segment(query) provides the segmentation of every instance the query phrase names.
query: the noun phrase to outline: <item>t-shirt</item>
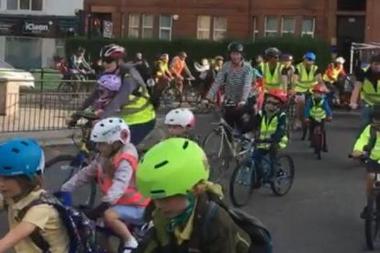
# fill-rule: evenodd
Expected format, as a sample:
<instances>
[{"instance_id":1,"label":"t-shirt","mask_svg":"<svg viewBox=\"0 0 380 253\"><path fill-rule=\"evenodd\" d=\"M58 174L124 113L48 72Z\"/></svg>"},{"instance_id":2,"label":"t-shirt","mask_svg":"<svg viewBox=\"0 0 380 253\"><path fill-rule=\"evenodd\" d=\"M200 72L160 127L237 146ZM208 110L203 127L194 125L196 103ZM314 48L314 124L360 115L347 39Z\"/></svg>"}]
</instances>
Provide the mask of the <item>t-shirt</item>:
<instances>
[{"instance_id":1,"label":"t-shirt","mask_svg":"<svg viewBox=\"0 0 380 253\"><path fill-rule=\"evenodd\" d=\"M31 207L23 217L22 222L27 222L33 224L39 229L42 236L48 243L50 246L50 251L56 253L67 253L69 250L69 238L65 226L62 222L56 209L46 204L42 204ZM7 205L8 213L8 220L10 229L14 228L20 223L16 219L18 212L35 200L38 199L41 193L46 192L43 190L38 190L32 192L18 202L14 202L13 200L8 200L0 201L0 209L3 209L5 203ZM26 238L18 243L14 248L16 253L41 253L41 250L34 244L30 238Z\"/></svg>"},{"instance_id":2,"label":"t-shirt","mask_svg":"<svg viewBox=\"0 0 380 253\"><path fill-rule=\"evenodd\" d=\"M380 74L375 74L373 73L371 68L367 69L369 70L364 70L360 69L356 74L357 81L362 82L364 82L365 79L368 79L371 83L376 84L377 84L380 79Z\"/></svg>"}]
</instances>

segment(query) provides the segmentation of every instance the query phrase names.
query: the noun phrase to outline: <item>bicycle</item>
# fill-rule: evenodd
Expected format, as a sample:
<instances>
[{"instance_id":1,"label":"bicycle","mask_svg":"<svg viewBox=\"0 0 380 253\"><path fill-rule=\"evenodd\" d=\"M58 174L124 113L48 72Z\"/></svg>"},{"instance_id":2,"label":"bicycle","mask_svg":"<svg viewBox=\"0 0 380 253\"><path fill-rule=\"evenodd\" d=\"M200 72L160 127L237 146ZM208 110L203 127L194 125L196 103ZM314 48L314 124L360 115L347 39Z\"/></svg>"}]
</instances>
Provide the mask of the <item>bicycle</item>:
<instances>
[{"instance_id":1,"label":"bicycle","mask_svg":"<svg viewBox=\"0 0 380 253\"><path fill-rule=\"evenodd\" d=\"M260 141L254 140L246 150L240 153L242 157L233 172L230 182L230 194L231 200L234 206L239 207L245 206L248 202L252 195L254 190L261 187L264 184L269 184L273 193L278 196L284 196L289 192L293 184L295 173L294 161L289 155L283 154L276 155L273 160L266 156L257 153L256 151L259 144L268 145L273 143L269 141ZM262 171L262 178L258 178L258 169L259 165Z\"/></svg>"},{"instance_id":2,"label":"bicycle","mask_svg":"<svg viewBox=\"0 0 380 253\"><path fill-rule=\"evenodd\" d=\"M223 179L230 166L230 163L235 160L238 156L240 151L246 146L246 142L251 140L245 138L240 135L234 134L233 128L226 122L220 113L217 113L221 121L212 124L216 126L210 133L206 135L202 145L204 149L209 160L211 169L210 172L210 177L212 181L219 182Z\"/></svg>"},{"instance_id":3,"label":"bicycle","mask_svg":"<svg viewBox=\"0 0 380 253\"><path fill-rule=\"evenodd\" d=\"M177 83L175 79L172 79L167 83L166 88L163 89L161 93L160 104L161 107L168 108L175 108L180 106L182 102L182 96L181 92L178 87Z\"/></svg>"},{"instance_id":4,"label":"bicycle","mask_svg":"<svg viewBox=\"0 0 380 253\"><path fill-rule=\"evenodd\" d=\"M320 121L316 121L314 119L312 124L315 124L313 128L313 131L309 134L311 134L310 142L310 146L314 149L314 153L316 154L318 160L319 160L323 159L321 155L322 151L327 151L323 149L326 148L326 142L325 144L326 139L326 135L324 127L325 120ZM311 124L310 121L309 124Z\"/></svg>"},{"instance_id":5,"label":"bicycle","mask_svg":"<svg viewBox=\"0 0 380 253\"><path fill-rule=\"evenodd\" d=\"M94 146L90 141L90 136L92 127L92 123L96 118L88 115L80 114L80 117L85 119L86 123L79 125L81 132L80 136L78 136L74 133L71 137L73 143L79 151L76 155L65 154L57 156L46 162L45 171L46 178L53 178L58 180L58 184L56 180L47 183L47 188L52 190L54 192L59 191L61 186L80 170L88 165L92 160L96 154ZM90 207L94 205L96 198L97 189L96 182L94 181L79 189L78 194L74 195L74 202L83 204ZM87 196L85 203L79 199L83 195ZM52 173L50 177L47 174Z\"/></svg>"},{"instance_id":6,"label":"bicycle","mask_svg":"<svg viewBox=\"0 0 380 253\"><path fill-rule=\"evenodd\" d=\"M92 87L91 88L90 78L94 77L94 72L92 71L88 71L90 72L78 73L65 73L63 79L57 88L57 92L62 93L59 97L59 99L61 103L66 104L73 100L73 99L78 97L78 93L87 93L91 91Z\"/></svg>"},{"instance_id":7,"label":"bicycle","mask_svg":"<svg viewBox=\"0 0 380 253\"><path fill-rule=\"evenodd\" d=\"M375 162L369 162L371 161L367 155L363 155L359 157L355 157L350 154L348 157L353 159L357 159L361 161L361 163L365 166L368 173L374 173L374 180L371 191L367 197L367 208L366 215L364 223L366 243L368 250L373 250L380 247L380 240L379 236L380 232L380 165L377 161Z\"/></svg>"}]
</instances>

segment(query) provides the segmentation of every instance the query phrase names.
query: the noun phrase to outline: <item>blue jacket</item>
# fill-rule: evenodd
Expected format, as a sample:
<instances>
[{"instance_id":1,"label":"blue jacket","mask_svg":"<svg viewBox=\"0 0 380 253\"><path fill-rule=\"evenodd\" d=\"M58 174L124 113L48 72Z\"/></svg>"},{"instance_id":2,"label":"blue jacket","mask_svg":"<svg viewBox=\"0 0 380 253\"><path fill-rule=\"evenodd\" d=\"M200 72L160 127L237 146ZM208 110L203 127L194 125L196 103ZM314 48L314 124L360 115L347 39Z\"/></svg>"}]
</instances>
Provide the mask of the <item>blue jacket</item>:
<instances>
[{"instance_id":1,"label":"blue jacket","mask_svg":"<svg viewBox=\"0 0 380 253\"><path fill-rule=\"evenodd\" d=\"M307 118L311 117L310 116L310 112L312 108L313 104L312 99L312 95L311 98L310 96L306 102L304 113L304 117ZM322 101L323 99L322 108L325 112L327 117L332 117L332 111L330 107L326 98L324 97L323 96Z\"/></svg>"}]
</instances>

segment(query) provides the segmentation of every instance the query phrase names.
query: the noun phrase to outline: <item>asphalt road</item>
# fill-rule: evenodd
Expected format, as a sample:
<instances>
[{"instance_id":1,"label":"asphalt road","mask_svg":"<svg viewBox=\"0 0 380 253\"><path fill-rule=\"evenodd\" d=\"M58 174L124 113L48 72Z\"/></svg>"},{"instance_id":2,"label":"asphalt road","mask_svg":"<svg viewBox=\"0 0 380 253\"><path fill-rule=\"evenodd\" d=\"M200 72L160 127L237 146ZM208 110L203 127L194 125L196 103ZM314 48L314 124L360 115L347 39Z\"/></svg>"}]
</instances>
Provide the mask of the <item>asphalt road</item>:
<instances>
[{"instance_id":1,"label":"asphalt road","mask_svg":"<svg viewBox=\"0 0 380 253\"><path fill-rule=\"evenodd\" d=\"M324 154L321 161L316 160L306 142L301 142L294 137L287 151L295 160L296 172L295 182L291 191L285 197L274 197L269 189L262 189L254 193L249 205L243 209L260 218L269 228L273 234L275 252L288 253L337 253L341 252L350 253L365 252L364 233L363 221L358 217L365 201L364 187L365 183L365 170L357 163L346 158L351 149L357 133L358 117L347 113L337 113L332 123L328 125L328 135L329 153ZM209 115L198 116L197 129L198 134L204 134L210 131L214 117ZM50 158L58 154L75 153L74 147L63 146L65 147L52 147L47 149L47 157ZM63 177L56 173L49 173L46 182L52 187ZM3 214L0 225L0 236L7 231L5 216ZM82 199L83 192L76 197Z\"/></svg>"}]
</instances>

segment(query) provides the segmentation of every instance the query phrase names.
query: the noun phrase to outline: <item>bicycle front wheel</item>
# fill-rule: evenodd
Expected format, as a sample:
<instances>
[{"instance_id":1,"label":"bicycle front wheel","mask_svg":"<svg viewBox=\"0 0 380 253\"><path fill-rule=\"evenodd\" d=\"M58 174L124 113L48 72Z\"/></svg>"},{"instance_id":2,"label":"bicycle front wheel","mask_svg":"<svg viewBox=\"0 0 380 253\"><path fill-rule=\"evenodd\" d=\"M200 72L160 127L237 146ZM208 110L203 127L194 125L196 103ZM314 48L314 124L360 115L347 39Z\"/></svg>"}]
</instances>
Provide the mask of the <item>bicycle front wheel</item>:
<instances>
[{"instance_id":1,"label":"bicycle front wheel","mask_svg":"<svg viewBox=\"0 0 380 253\"><path fill-rule=\"evenodd\" d=\"M274 194L278 196L283 196L287 194L290 190L292 186L294 181L295 171L294 162L292 158L288 155L279 155L275 160L273 164L273 178L271 182L271 188Z\"/></svg>"},{"instance_id":2,"label":"bicycle front wheel","mask_svg":"<svg viewBox=\"0 0 380 253\"><path fill-rule=\"evenodd\" d=\"M378 213L380 208L380 197L373 194L367 198L367 213L365 221L365 234L367 247L369 250L373 250L379 247L379 235L380 221L380 217Z\"/></svg>"},{"instance_id":3,"label":"bicycle front wheel","mask_svg":"<svg viewBox=\"0 0 380 253\"><path fill-rule=\"evenodd\" d=\"M210 177L211 181L217 182L221 182L224 178L225 174L229 167L229 160L233 157L228 157L228 145L226 139L225 141L226 136L218 128L209 133L206 137L203 143L203 147L205 151L209 161L210 167Z\"/></svg>"},{"instance_id":4,"label":"bicycle front wheel","mask_svg":"<svg viewBox=\"0 0 380 253\"><path fill-rule=\"evenodd\" d=\"M177 107L181 104L182 100L182 96L181 93L178 88L172 86L170 87L165 88L161 94L161 98L162 104L164 107L176 108Z\"/></svg>"},{"instance_id":5,"label":"bicycle front wheel","mask_svg":"<svg viewBox=\"0 0 380 253\"><path fill-rule=\"evenodd\" d=\"M248 202L253 192L254 186L255 181L256 183L256 172L255 167L253 163L248 161L244 161L236 167L233 172L232 176L230 180L230 194L231 200L234 206L239 207L245 206Z\"/></svg>"},{"instance_id":6,"label":"bicycle front wheel","mask_svg":"<svg viewBox=\"0 0 380 253\"><path fill-rule=\"evenodd\" d=\"M70 164L77 158L72 155L60 155L46 162L45 171L44 170L45 185L46 189L52 192L60 191L61 186L65 183L83 167L74 166ZM91 181L90 183L78 189L74 195L73 193L73 206L85 205L91 207L94 205L96 198L96 181Z\"/></svg>"}]
</instances>

